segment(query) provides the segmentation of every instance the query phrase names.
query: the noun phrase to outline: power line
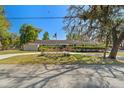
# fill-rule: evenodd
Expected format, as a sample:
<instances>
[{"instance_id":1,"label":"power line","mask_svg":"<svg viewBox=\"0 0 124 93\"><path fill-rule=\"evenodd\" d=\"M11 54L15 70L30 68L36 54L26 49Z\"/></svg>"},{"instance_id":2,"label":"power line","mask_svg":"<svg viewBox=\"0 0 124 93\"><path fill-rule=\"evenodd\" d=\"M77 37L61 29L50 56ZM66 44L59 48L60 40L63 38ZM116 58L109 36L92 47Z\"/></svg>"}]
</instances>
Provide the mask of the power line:
<instances>
[{"instance_id":1,"label":"power line","mask_svg":"<svg viewBox=\"0 0 124 93\"><path fill-rule=\"evenodd\" d=\"M80 18L76 16L66 16L64 17L6 17L6 19L15 20L21 20L34 19L61 19L74 18ZM1 17L0 19L2 19Z\"/></svg>"}]
</instances>

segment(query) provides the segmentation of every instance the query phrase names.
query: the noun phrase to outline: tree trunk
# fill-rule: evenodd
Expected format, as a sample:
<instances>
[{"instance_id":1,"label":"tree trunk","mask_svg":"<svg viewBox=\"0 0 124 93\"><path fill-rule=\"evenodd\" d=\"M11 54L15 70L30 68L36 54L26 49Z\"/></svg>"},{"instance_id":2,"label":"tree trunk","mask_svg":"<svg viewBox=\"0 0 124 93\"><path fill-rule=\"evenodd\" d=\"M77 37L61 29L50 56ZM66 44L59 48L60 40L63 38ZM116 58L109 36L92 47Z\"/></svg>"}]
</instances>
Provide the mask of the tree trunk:
<instances>
[{"instance_id":1,"label":"tree trunk","mask_svg":"<svg viewBox=\"0 0 124 93\"><path fill-rule=\"evenodd\" d=\"M111 33L107 33L106 38L105 44L106 42L104 51L103 55L103 59L107 58L106 57L106 54L109 42L109 34Z\"/></svg>"},{"instance_id":2,"label":"tree trunk","mask_svg":"<svg viewBox=\"0 0 124 93\"><path fill-rule=\"evenodd\" d=\"M108 46L108 42L107 40L104 51L103 58L104 60L106 58L106 54Z\"/></svg>"},{"instance_id":3,"label":"tree trunk","mask_svg":"<svg viewBox=\"0 0 124 93\"><path fill-rule=\"evenodd\" d=\"M109 58L112 59L116 59L117 54L120 44L121 43L115 43L115 45L114 43L111 51L109 55Z\"/></svg>"},{"instance_id":4,"label":"tree trunk","mask_svg":"<svg viewBox=\"0 0 124 93\"><path fill-rule=\"evenodd\" d=\"M116 59L117 54L119 46L120 46L119 40L117 35L117 31L114 29L116 29L116 25L113 29L112 27L112 38L113 42L112 49L109 55L109 58L112 59Z\"/></svg>"},{"instance_id":5,"label":"tree trunk","mask_svg":"<svg viewBox=\"0 0 124 93\"><path fill-rule=\"evenodd\" d=\"M112 33L113 41L113 46L109 56L110 59L116 59L117 54L119 47L121 43L124 39L124 32L120 33L119 37L117 36L117 32L118 31L114 30L115 29L114 27Z\"/></svg>"}]
</instances>

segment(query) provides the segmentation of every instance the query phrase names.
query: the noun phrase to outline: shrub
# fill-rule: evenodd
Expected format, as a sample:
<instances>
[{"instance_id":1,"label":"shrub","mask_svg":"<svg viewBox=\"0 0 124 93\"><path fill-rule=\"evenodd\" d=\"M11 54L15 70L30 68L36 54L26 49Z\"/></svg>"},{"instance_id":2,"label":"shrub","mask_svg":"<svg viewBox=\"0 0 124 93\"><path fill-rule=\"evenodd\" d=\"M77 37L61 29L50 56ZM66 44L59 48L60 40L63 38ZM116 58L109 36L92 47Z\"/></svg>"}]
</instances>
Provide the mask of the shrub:
<instances>
[{"instance_id":1,"label":"shrub","mask_svg":"<svg viewBox=\"0 0 124 93\"><path fill-rule=\"evenodd\" d=\"M53 52L58 51L62 50L62 46L44 46L40 45L38 49L38 51L41 51L43 47L44 49L45 47L45 52L52 52L55 51Z\"/></svg>"},{"instance_id":2,"label":"shrub","mask_svg":"<svg viewBox=\"0 0 124 93\"><path fill-rule=\"evenodd\" d=\"M48 48L45 46L40 45L38 48L38 51L46 51Z\"/></svg>"},{"instance_id":3,"label":"shrub","mask_svg":"<svg viewBox=\"0 0 124 93\"><path fill-rule=\"evenodd\" d=\"M65 52L63 55L65 57L66 56L70 56L70 54Z\"/></svg>"},{"instance_id":4,"label":"shrub","mask_svg":"<svg viewBox=\"0 0 124 93\"><path fill-rule=\"evenodd\" d=\"M76 52L87 51L88 52L92 51L93 52L102 51L106 48L105 47L104 45L82 45L78 46L73 46L72 49Z\"/></svg>"},{"instance_id":5,"label":"shrub","mask_svg":"<svg viewBox=\"0 0 124 93\"><path fill-rule=\"evenodd\" d=\"M84 45L86 46L75 46L72 48L77 49L104 49L106 47L102 46L96 45L97 46L93 45L94 46L88 45Z\"/></svg>"},{"instance_id":6,"label":"shrub","mask_svg":"<svg viewBox=\"0 0 124 93\"><path fill-rule=\"evenodd\" d=\"M48 49L46 48L45 47L40 45L38 49L40 52L41 50L41 56L43 56L45 51Z\"/></svg>"},{"instance_id":7,"label":"shrub","mask_svg":"<svg viewBox=\"0 0 124 93\"><path fill-rule=\"evenodd\" d=\"M45 52L50 52L55 51L53 52L58 51L66 51L64 50L69 51L75 51L75 52L88 51L86 52L93 51L91 52L95 51L93 52L102 51L105 49L105 46L102 44L97 45L99 44L96 45L90 45L86 44L88 45L84 45L72 46L65 46L67 47L59 46L44 46L40 45L38 50L41 51L42 50L47 51ZM43 49L43 48L44 48L45 49Z\"/></svg>"}]
</instances>

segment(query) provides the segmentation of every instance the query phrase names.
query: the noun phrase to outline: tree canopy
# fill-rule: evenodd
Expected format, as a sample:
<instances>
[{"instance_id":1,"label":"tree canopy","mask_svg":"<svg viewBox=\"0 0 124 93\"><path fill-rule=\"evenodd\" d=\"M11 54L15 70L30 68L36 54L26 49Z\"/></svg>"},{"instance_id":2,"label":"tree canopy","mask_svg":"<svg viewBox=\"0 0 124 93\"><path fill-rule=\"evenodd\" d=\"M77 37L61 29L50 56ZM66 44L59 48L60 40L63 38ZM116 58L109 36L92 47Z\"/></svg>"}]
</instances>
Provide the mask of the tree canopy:
<instances>
[{"instance_id":1,"label":"tree canopy","mask_svg":"<svg viewBox=\"0 0 124 93\"><path fill-rule=\"evenodd\" d=\"M10 24L8 20L7 20L5 16L4 7L2 6L0 6L0 41L2 45L2 49L7 49L9 44L10 44L10 39L9 41L10 33L8 31Z\"/></svg>"},{"instance_id":2,"label":"tree canopy","mask_svg":"<svg viewBox=\"0 0 124 93\"><path fill-rule=\"evenodd\" d=\"M120 26L124 23L123 18L124 20L124 8L123 6L111 5L90 5L88 6L70 6L68 10L68 13L64 20L64 25L65 23L64 30L68 33L83 33L82 39L84 35L86 35L90 37L90 39L96 39L102 41L102 40L105 41L106 39L105 40L106 36L108 41L109 40L113 39L112 40L113 45L112 50L109 56L110 58L114 58L115 60L117 53L118 49L120 44L124 38L124 29L120 28Z\"/></svg>"},{"instance_id":3,"label":"tree canopy","mask_svg":"<svg viewBox=\"0 0 124 93\"><path fill-rule=\"evenodd\" d=\"M10 25L8 20L6 19L4 11L4 7L2 6L0 6L0 40L1 40L6 37L6 35Z\"/></svg>"},{"instance_id":4,"label":"tree canopy","mask_svg":"<svg viewBox=\"0 0 124 93\"><path fill-rule=\"evenodd\" d=\"M33 42L37 40L38 39L38 35L42 30L33 26L29 24L23 24L20 29L20 44L22 45L29 42Z\"/></svg>"},{"instance_id":5,"label":"tree canopy","mask_svg":"<svg viewBox=\"0 0 124 93\"><path fill-rule=\"evenodd\" d=\"M47 32L46 31L43 35L42 41L43 40L49 40L50 38L49 37L49 33Z\"/></svg>"}]
</instances>

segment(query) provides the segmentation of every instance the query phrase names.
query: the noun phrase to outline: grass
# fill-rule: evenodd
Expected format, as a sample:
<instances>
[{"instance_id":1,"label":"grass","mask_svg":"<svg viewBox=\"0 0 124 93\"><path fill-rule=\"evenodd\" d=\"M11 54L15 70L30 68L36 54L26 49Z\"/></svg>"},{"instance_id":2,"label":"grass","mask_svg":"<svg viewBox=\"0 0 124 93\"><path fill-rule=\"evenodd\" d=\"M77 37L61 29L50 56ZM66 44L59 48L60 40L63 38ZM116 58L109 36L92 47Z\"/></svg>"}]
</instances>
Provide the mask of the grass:
<instances>
[{"instance_id":1,"label":"grass","mask_svg":"<svg viewBox=\"0 0 124 93\"><path fill-rule=\"evenodd\" d=\"M78 55L74 54L76 55L69 55L65 56L62 54L56 54L54 55L50 54L48 55L41 56L39 55L29 55L21 56L13 57L1 60L0 59L0 64L120 64L120 62L109 60L102 60L102 58L93 56Z\"/></svg>"},{"instance_id":2,"label":"grass","mask_svg":"<svg viewBox=\"0 0 124 93\"><path fill-rule=\"evenodd\" d=\"M15 50L3 50L5 51L0 51L0 55L9 54L22 53L33 52L31 51L27 51Z\"/></svg>"},{"instance_id":3,"label":"grass","mask_svg":"<svg viewBox=\"0 0 124 93\"><path fill-rule=\"evenodd\" d=\"M120 56L124 56L124 52L118 52L118 54L116 55Z\"/></svg>"},{"instance_id":4,"label":"grass","mask_svg":"<svg viewBox=\"0 0 124 93\"><path fill-rule=\"evenodd\" d=\"M35 51L28 51L16 50L3 50L5 51L0 51L0 55L7 54L22 53L33 52ZM93 54L98 54L103 55L103 52L80 52L80 53ZM124 52L118 52L118 54L116 55L120 56L124 56ZM109 55L109 52L107 52L107 55Z\"/></svg>"}]
</instances>

